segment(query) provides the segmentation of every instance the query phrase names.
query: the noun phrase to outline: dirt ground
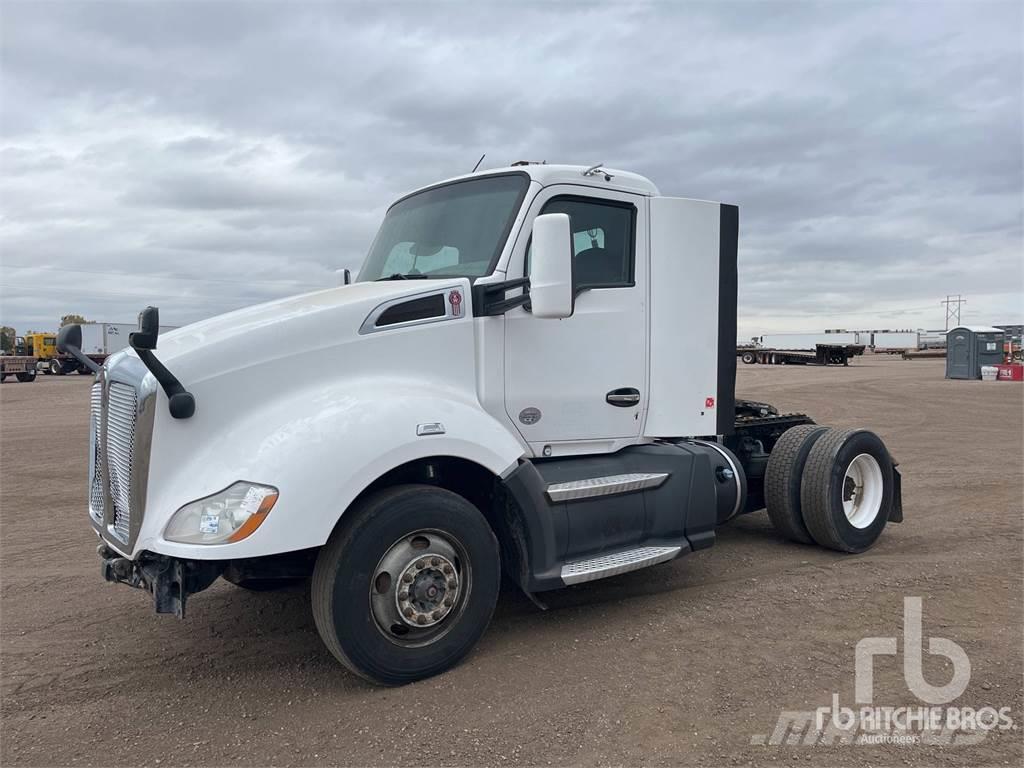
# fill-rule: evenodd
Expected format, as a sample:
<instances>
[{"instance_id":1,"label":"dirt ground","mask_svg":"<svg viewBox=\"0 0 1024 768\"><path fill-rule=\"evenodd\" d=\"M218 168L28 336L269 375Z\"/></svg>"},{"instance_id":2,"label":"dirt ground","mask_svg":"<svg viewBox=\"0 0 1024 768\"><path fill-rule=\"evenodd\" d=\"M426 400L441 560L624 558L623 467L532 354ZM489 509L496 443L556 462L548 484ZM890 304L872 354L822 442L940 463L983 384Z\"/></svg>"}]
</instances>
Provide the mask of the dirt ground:
<instances>
[{"instance_id":1,"label":"dirt ground","mask_svg":"<svg viewBox=\"0 0 1024 768\"><path fill-rule=\"evenodd\" d=\"M251 594L222 582L190 600L187 621L154 615L146 593L102 582L86 509L89 377L40 377L34 384L6 383L0 389L2 460L0 508L0 661L3 765L748 765L1020 765L1022 761L1022 533L1024 384L944 381L942 363L866 356L847 368L739 366L739 394L810 414L822 424L872 427L885 438L903 473L904 524L890 526L874 549L857 557L789 543L774 535L764 514L748 516L722 530L715 548L657 567L544 595L550 609L542 612L516 591L505 590L492 625L469 659L448 674L400 689L373 688L342 669L318 641L305 590ZM924 636L954 640L971 658L970 684L954 706L1011 708L1016 727L970 745L770 745L770 738L783 711L805 711L854 701L854 647L865 636L902 636L904 596L922 596ZM899 656L877 656L874 669L875 706L924 706L908 689ZM924 675L934 686L947 683L952 670L925 652Z\"/></svg>"}]
</instances>

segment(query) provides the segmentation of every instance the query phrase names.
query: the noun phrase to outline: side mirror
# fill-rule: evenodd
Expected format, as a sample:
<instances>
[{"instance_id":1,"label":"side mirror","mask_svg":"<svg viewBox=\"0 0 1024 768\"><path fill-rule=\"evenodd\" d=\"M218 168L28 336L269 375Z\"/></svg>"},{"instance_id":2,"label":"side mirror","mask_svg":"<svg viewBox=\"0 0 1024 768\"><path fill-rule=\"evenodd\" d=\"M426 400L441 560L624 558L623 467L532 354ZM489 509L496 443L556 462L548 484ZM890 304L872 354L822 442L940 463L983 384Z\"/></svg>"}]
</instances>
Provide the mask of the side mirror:
<instances>
[{"instance_id":1,"label":"side mirror","mask_svg":"<svg viewBox=\"0 0 1024 768\"><path fill-rule=\"evenodd\" d=\"M81 351L82 339L82 330L80 324L69 324L60 328L57 337L57 348L60 353L70 355L78 361L86 368L97 374L101 369L99 365Z\"/></svg>"},{"instance_id":2,"label":"side mirror","mask_svg":"<svg viewBox=\"0 0 1024 768\"><path fill-rule=\"evenodd\" d=\"M569 215L560 213L538 215L533 224L532 253L530 272L530 301L533 315L542 318L566 318L572 316L574 309L573 270L573 252Z\"/></svg>"},{"instance_id":3,"label":"side mirror","mask_svg":"<svg viewBox=\"0 0 1024 768\"><path fill-rule=\"evenodd\" d=\"M138 316L139 330L129 334L129 345L136 350L153 350L157 348L157 340L159 333L159 309L151 306L143 310Z\"/></svg>"},{"instance_id":4,"label":"side mirror","mask_svg":"<svg viewBox=\"0 0 1024 768\"><path fill-rule=\"evenodd\" d=\"M352 284L352 277L351 272L348 268L335 270L337 285L342 286Z\"/></svg>"},{"instance_id":5,"label":"side mirror","mask_svg":"<svg viewBox=\"0 0 1024 768\"><path fill-rule=\"evenodd\" d=\"M71 349L81 349L82 341L82 330L80 324L69 324L60 328L57 337L57 350L63 354L71 354Z\"/></svg>"}]
</instances>

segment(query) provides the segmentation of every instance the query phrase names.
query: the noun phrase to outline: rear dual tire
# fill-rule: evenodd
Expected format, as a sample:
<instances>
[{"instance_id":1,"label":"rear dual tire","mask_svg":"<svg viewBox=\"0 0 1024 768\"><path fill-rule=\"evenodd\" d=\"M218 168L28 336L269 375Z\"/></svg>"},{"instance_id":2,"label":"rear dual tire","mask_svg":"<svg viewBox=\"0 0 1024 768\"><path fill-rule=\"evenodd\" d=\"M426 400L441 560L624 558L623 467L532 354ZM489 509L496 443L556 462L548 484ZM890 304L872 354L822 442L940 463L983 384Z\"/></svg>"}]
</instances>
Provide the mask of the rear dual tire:
<instances>
[{"instance_id":1,"label":"rear dual tire","mask_svg":"<svg viewBox=\"0 0 1024 768\"><path fill-rule=\"evenodd\" d=\"M806 425L790 429L779 439L770 457L765 479L766 506L774 527L786 538L849 553L863 552L875 543L887 523L894 499L894 472L892 460L884 444L878 436L868 430L842 430Z\"/></svg>"},{"instance_id":2,"label":"rear dual tire","mask_svg":"<svg viewBox=\"0 0 1024 768\"><path fill-rule=\"evenodd\" d=\"M499 545L491 528L479 510L463 498L447 490L425 485L402 485L377 492L346 513L344 520L320 553L313 574L311 593L315 623L326 646L337 659L359 676L382 685L400 685L444 672L466 656L485 631L496 605L500 583Z\"/></svg>"},{"instance_id":3,"label":"rear dual tire","mask_svg":"<svg viewBox=\"0 0 1024 768\"><path fill-rule=\"evenodd\" d=\"M806 544L813 544L814 540L808 531L803 519L801 509L801 489L802 477L809 453L816 442L829 428L818 425L802 425L788 429L776 443L770 455L765 476L765 500L768 514L775 530L787 539Z\"/></svg>"}]
</instances>

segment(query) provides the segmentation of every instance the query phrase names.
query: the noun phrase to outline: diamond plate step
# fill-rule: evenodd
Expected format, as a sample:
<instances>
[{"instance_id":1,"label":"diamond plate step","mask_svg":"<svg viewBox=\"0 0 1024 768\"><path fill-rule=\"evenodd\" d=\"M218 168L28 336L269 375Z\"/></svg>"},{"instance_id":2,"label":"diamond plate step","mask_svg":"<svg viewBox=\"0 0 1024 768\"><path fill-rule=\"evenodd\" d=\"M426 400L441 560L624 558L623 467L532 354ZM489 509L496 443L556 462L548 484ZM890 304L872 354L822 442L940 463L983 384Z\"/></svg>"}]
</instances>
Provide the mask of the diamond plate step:
<instances>
[{"instance_id":1,"label":"diamond plate step","mask_svg":"<svg viewBox=\"0 0 1024 768\"><path fill-rule=\"evenodd\" d=\"M551 502L557 502L626 493L660 486L670 475L667 473L630 473L624 474L584 479L548 485L546 492Z\"/></svg>"},{"instance_id":2,"label":"diamond plate step","mask_svg":"<svg viewBox=\"0 0 1024 768\"><path fill-rule=\"evenodd\" d=\"M564 564L561 570L561 578L566 585L576 584L608 577L647 567L670 560L677 556L681 550L681 546L657 547L651 546L601 555L593 558Z\"/></svg>"}]
</instances>

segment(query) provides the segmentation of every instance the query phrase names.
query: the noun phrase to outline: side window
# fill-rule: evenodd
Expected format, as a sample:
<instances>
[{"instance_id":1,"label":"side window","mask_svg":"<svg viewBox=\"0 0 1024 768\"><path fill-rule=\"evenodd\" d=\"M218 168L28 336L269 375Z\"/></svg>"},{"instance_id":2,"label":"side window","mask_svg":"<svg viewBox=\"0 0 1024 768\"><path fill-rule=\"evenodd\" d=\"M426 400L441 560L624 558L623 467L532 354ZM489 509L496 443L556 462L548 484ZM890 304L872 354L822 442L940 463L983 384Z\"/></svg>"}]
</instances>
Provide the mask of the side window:
<instances>
[{"instance_id":1,"label":"side window","mask_svg":"<svg viewBox=\"0 0 1024 768\"><path fill-rule=\"evenodd\" d=\"M634 263L635 241L634 232L635 208L632 204L565 196L554 198L546 203L541 213L564 213L569 216L574 249L574 270L576 289L634 286ZM528 248L526 263L528 275L531 255Z\"/></svg>"}]
</instances>

